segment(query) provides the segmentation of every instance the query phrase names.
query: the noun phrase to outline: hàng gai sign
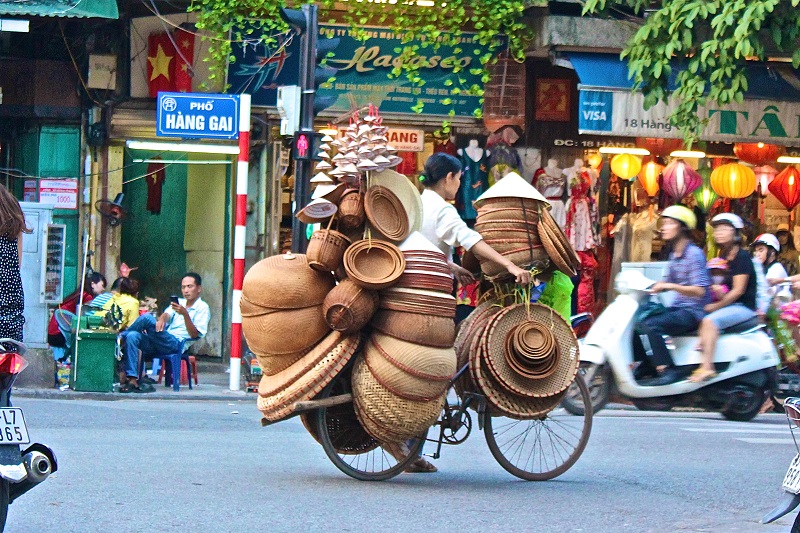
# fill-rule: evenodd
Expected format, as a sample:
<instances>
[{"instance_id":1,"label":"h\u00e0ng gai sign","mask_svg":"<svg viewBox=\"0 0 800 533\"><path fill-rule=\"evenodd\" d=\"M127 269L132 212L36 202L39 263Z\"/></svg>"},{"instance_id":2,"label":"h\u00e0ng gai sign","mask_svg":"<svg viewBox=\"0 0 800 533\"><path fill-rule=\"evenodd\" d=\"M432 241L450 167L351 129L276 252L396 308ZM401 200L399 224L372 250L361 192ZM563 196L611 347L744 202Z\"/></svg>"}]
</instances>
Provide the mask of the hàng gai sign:
<instances>
[{"instance_id":1,"label":"h\u00e0ng gai sign","mask_svg":"<svg viewBox=\"0 0 800 533\"><path fill-rule=\"evenodd\" d=\"M188 138L204 138L233 140L238 139L239 131L239 95L158 92L156 136Z\"/></svg>"}]
</instances>

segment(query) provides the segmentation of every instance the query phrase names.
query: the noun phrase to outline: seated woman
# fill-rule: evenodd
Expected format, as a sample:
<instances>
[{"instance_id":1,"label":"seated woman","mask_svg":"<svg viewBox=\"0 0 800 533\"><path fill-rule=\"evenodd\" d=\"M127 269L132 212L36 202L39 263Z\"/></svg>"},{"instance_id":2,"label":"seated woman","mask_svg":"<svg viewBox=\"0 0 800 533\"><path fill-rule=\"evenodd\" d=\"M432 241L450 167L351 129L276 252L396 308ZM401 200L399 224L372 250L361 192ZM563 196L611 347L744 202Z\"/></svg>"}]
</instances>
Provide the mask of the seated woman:
<instances>
[{"instance_id":1,"label":"seated woman","mask_svg":"<svg viewBox=\"0 0 800 533\"><path fill-rule=\"evenodd\" d=\"M122 319L119 325L119 330L122 331L128 328L139 316L139 302L138 298L139 284L137 280L123 277L119 277L113 283L111 289L112 296L103 306L103 310L95 313L97 315L104 316L115 306L122 312Z\"/></svg>"},{"instance_id":2,"label":"seated woman","mask_svg":"<svg viewBox=\"0 0 800 533\"><path fill-rule=\"evenodd\" d=\"M654 284L650 290L655 294L672 290L677 293L671 305L662 312L644 319L636 325L637 332L646 335L652 350L651 361L643 361L644 371L637 371L637 377L644 377L646 371L654 369L659 375L647 385L662 385L676 382L680 377L663 339L663 335L680 335L694 332L704 315L703 307L709 300L709 290L710 280L705 265L704 253L691 241L691 231L696 228L697 220L695 214L685 206L675 205L666 208L662 213L661 238L671 246L671 251L665 279ZM635 337L635 343L640 337Z\"/></svg>"},{"instance_id":3,"label":"seated woman","mask_svg":"<svg viewBox=\"0 0 800 533\"><path fill-rule=\"evenodd\" d=\"M716 376L714 361L716 346L720 331L756 317L757 303L757 286L756 275L753 263L749 255L741 246L741 230L744 225L741 217L730 213L723 213L714 217L711 222L715 241L720 250L720 257L727 261L730 279L726 286L731 288L725 293L719 285L712 285L712 290L717 296L718 300L705 306L705 311L709 314L700 322L699 335L702 358L700 367L689 377L689 381L698 382L709 380Z\"/></svg>"},{"instance_id":4,"label":"seated woman","mask_svg":"<svg viewBox=\"0 0 800 533\"><path fill-rule=\"evenodd\" d=\"M80 286L74 292L67 296L54 312L48 325L48 342L53 351L56 360L60 360L65 357L67 349L71 346L72 332L64 326L71 322L77 311L77 306L80 300ZM98 295L105 291L106 279L102 274L95 272L86 276L84 283L83 305L87 305Z\"/></svg>"}]
</instances>

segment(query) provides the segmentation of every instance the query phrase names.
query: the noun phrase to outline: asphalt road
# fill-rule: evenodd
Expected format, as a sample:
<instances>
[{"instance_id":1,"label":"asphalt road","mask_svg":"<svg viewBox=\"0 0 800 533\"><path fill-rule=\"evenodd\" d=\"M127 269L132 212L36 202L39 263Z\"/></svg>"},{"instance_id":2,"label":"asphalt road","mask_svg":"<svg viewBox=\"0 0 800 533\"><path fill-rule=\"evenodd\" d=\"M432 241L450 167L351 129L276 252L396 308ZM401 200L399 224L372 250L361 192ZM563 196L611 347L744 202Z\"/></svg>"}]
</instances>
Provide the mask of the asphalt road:
<instances>
[{"instance_id":1,"label":"asphalt road","mask_svg":"<svg viewBox=\"0 0 800 533\"><path fill-rule=\"evenodd\" d=\"M129 400L112 402L17 399L16 405L24 408L31 437L56 449L61 470L11 506L8 533L93 532L389 531L673 532L677 531L788 532L794 514L773 525L759 525L758 520L779 500L782 477L796 450L783 415L764 415L749 423L733 423L713 414L604 411L597 416L587 449L576 465L557 480L540 483L520 482L495 464L481 433L474 433L465 444L445 449L437 474L405 474L384 483L357 482L339 473L296 419L263 429L253 401L235 403Z\"/></svg>"}]
</instances>

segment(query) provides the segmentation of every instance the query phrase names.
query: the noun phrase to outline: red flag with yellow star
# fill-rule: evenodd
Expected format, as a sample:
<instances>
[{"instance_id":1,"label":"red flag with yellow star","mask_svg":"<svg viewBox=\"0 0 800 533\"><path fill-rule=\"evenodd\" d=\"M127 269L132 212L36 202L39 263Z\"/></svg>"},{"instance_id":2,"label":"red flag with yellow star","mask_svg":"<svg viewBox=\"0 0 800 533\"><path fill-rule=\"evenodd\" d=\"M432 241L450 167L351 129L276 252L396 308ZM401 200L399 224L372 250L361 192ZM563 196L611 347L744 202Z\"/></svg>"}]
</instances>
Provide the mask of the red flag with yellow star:
<instances>
[{"instance_id":1,"label":"red flag with yellow star","mask_svg":"<svg viewBox=\"0 0 800 533\"><path fill-rule=\"evenodd\" d=\"M192 92L192 86L194 55L195 35L179 28L173 32L173 39L177 46L180 53L177 54L174 62L174 91L179 92Z\"/></svg>"},{"instance_id":2,"label":"red flag with yellow star","mask_svg":"<svg viewBox=\"0 0 800 533\"><path fill-rule=\"evenodd\" d=\"M169 35L165 33L151 34L148 38L148 66L147 71L149 83L149 93L151 98L156 98L159 91L174 91L174 65L176 62L176 52Z\"/></svg>"}]
</instances>

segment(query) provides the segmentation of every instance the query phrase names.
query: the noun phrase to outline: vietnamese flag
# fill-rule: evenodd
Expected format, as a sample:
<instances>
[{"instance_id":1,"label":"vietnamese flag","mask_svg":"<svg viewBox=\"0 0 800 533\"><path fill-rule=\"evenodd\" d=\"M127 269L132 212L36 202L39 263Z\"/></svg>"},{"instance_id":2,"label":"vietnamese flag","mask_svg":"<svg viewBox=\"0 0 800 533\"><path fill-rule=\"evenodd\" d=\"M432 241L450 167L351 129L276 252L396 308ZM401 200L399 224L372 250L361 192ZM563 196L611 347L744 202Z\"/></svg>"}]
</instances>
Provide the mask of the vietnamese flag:
<instances>
[{"instance_id":1,"label":"vietnamese flag","mask_svg":"<svg viewBox=\"0 0 800 533\"><path fill-rule=\"evenodd\" d=\"M151 34L148 38L148 66L147 71L149 87L149 93L151 98L156 98L159 91L174 91L174 65L176 62L176 52L169 35L165 33L159 34Z\"/></svg>"},{"instance_id":2,"label":"vietnamese flag","mask_svg":"<svg viewBox=\"0 0 800 533\"><path fill-rule=\"evenodd\" d=\"M175 43L179 51L176 56L173 62L173 81L174 91L179 92L192 92L193 67L194 59L195 36L194 34L179 28L174 31L172 35Z\"/></svg>"}]
</instances>

